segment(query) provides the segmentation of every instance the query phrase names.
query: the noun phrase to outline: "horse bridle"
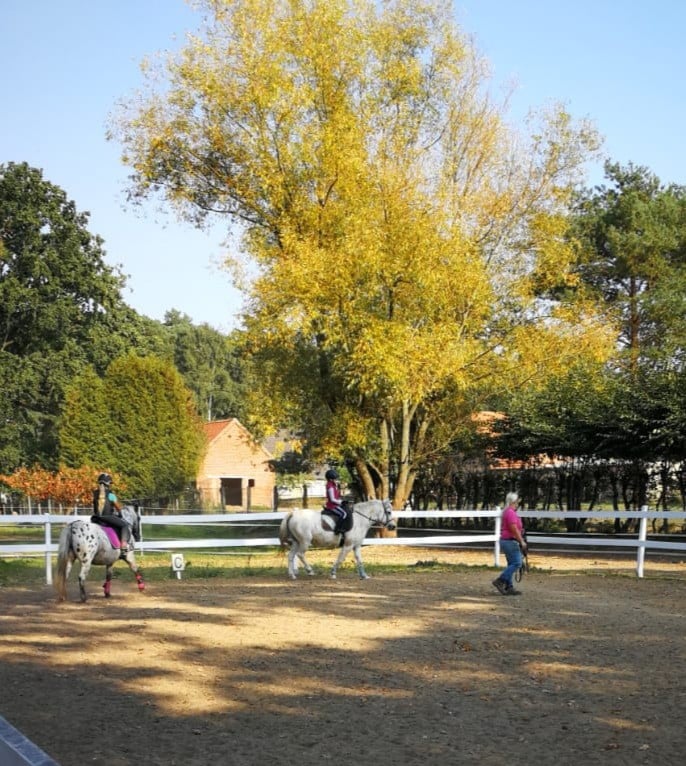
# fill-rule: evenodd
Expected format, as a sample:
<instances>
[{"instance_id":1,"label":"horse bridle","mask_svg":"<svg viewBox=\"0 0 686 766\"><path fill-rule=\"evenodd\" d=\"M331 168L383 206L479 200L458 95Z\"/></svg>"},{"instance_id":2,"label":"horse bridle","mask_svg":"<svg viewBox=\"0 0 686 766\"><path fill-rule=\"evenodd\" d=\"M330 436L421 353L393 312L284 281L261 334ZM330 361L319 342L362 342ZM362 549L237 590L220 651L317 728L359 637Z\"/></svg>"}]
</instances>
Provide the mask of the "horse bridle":
<instances>
[{"instance_id":1,"label":"horse bridle","mask_svg":"<svg viewBox=\"0 0 686 766\"><path fill-rule=\"evenodd\" d=\"M371 528L376 528L380 527L385 528L389 524L392 519L392 510L387 507L386 501L379 501L382 503L384 514L384 518L382 521L378 521L369 516L359 511L355 510L355 506L353 503L353 513L356 513L370 522Z\"/></svg>"}]
</instances>

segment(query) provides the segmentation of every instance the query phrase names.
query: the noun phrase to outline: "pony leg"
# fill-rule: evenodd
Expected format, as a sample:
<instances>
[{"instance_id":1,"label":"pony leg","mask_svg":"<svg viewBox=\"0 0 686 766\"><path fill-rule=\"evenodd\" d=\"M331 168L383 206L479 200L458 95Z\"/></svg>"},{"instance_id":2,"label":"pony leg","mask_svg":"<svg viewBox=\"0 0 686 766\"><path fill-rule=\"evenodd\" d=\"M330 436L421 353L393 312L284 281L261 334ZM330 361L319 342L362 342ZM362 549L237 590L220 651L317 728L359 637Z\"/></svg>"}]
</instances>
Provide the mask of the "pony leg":
<instances>
[{"instance_id":1,"label":"pony leg","mask_svg":"<svg viewBox=\"0 0 686 766\"><path fill-rule=\"evenodd\" d=\"M91 560L85 561L87 562L82 561L80 570L78 578L80 593L80 599L84 604L87 600L87 593L85 585L86 579L89 573L91 566Z\"/></svg>"},{"instance_id":2,"label":"pony leg","mask_svg":"<svg viewBox=\"0 0 686 766\"><path fill-rule=\"evenodd\" d=\"M136 579L138 590L142 592L145 590L145 583L142 574L136 564L135 557L133 550L129 549L128 553L126 554L125 559L129 567L133 573Z\"/></svg>"},{"instance_id":3,"label":"pony leg","mask_svg":"<svg viewBox=\"0 0 686 766\"><path fill-rule=\"evenodd\" d=\"M290 548L288 554L288 574L291 579L295 580L297 577L298 564L296 558L296 552L297 554L295 543L293 543Z\"/></svg>"},{"instance_id":4,"label":"pony leg","mask_svg":"<svg viewBox=\"0 0 686 766\"><path fill-rule=\"evenodd\" d=\"M306 571L309 576L314 576L314 570L306 559L304 552L298 552L297 555L302 563Z\"/></svg>"},{"instance_id":5,"label":"pony leg","mask_svg":"<svg viewBox=\"0 0 686 766\"><path fill-rule=\"evenodd\" d=\"M369 579L370 576L366 573L363 562L361 554L361 546L359 545L353 548L353 552L357 567L358 572L360 579Z\"/></svg>"},{"instance_id":6,"label":"pony leg","mask_svg":"<svg viewBox=\"0 0 686 766\"><path fill-rule=\"evenodd\" d=\"M107 598L109 598L111 593L112 568L112 567L107 565L106 570L106 579L103 585L104 595Z\"/></svg>"},{"instance_id":7,"label":"pony leg","mask_svg":"<svg viewBox=\"0 0 686 766\"><path fill-rule=\"evenodd\" d=\"M330 574L330 579L336 579L337 569L343 562L347 556L351 548L345 545L340 551L338 556L333 565Z\"/></svg>"}]
</instances>

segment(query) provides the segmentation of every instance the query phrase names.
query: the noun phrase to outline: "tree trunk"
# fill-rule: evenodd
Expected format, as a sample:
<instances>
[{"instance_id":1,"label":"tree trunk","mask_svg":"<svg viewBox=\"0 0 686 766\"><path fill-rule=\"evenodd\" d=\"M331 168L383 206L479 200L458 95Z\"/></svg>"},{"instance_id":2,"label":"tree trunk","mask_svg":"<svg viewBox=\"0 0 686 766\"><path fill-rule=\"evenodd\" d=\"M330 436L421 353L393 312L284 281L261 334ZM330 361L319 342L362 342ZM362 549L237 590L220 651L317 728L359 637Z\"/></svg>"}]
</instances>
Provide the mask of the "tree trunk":
<instances>
[{"instance_id":1,"label":"tree trunk","mask_svg":"<svg viewBox=\"0 0 686 766\"><path fill-rule=\"evenodd\" d=\"M376 492L372 476L366 461L359 457L355 457L355 463L356 469L361 482L364 496L364 499L376 499Z\"/></svg>"}]
</instances>

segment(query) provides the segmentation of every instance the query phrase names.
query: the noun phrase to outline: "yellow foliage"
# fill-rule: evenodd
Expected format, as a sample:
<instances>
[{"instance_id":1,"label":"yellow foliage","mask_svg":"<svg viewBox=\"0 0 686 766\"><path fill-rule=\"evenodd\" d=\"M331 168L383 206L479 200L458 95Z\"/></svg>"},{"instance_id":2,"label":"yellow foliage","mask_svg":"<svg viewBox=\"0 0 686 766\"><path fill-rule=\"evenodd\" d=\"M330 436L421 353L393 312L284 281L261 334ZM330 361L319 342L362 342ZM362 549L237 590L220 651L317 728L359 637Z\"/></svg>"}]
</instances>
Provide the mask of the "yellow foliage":
<instances>
[{"instance_id":1,"label":"yellow foliage","mask_svg":"<svg viewBox=\"0 0 686 766\"><path fill-rule=\"evenodd\" d=\"M246 329L267 368L257 400L264 421L307 414L328 449L341 439L360 452L401 412L411 419L421 408L423 423L441 419L446 396L466 396L509 370L514 382L561 363L569 349L598 356L608 340L590 307L578 303L569 315L562 306L544 316L538 295L553 288L570 285L571 251L566 239L565 206L583 163L598 146L591 126L573 123L563 108L534 116L529 137L516 134L506 125L504 104L495 103L488 91L488 66L451 18L449 3L425 0L204 0L210 23L179 55L163 63L161 87L120 117L112 133L123 142L126 161L134 168L133 194L161 193L185 217L198 222L211 213L227 214L238 224L244 240L235 261L250 260L254 276L247 295Z\"/></svg>"}]
</instances>

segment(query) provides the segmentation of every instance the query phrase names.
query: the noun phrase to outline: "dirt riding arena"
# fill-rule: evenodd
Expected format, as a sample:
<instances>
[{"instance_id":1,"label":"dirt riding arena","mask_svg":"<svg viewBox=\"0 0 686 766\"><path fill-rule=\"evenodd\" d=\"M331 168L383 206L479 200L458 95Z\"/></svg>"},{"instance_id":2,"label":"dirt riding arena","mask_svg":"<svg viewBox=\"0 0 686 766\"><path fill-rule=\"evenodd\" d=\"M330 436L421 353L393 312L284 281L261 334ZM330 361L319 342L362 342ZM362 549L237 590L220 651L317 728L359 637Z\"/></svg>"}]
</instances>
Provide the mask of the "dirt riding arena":
<instances>
[{"instance_id":1,"label":"dirt riding arena","mask_svg":"<svg viewBox=\"0 0 686 766\"><path fill-rule=\"evenodd\" d=\"M686 753L686 564L648 565L646 579L636 579L630 561L624 569L580 574L569 561L548 560L524 578L522 597L501 597L490 584L496 572L483 566L492 562L485 553L476 567L449 572L415 566L360 582L350 564L331 582L322 567L316 578L254 577L157 582L140 595L124 569L118 572L109 601L100 596L100 571L89 579L90 602L77 603L77 585L70 580L70 601L57 605L50 587L0 589L0 713L63 766L90 764L154 766L367 764L377 766L568 764L683 764ZM374 551L365 548L366 563L375 561Z\"/></svg>"}]
</instances>

